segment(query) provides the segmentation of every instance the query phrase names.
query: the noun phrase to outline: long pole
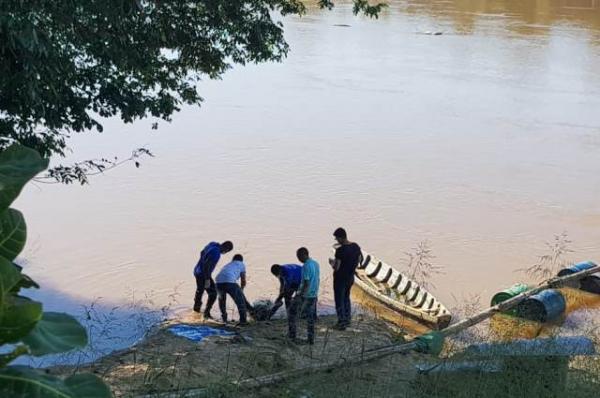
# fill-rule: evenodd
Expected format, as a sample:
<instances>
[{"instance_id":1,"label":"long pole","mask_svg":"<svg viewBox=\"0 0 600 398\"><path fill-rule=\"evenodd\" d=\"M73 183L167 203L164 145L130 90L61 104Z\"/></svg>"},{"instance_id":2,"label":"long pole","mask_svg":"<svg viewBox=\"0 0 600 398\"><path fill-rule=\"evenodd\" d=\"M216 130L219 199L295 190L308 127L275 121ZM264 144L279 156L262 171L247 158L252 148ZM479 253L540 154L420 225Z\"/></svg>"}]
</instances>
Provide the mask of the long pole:
<instances>
[{"instance_id":1,"label":"long pole","mask_svg":"<svg viewBox=\"0 0 600 398\"><path fill-rule=\"evenodd\" d=\"M328 362L308 366L301 368L241 381L239 384L246 387L257 387L279 382L293 376L315 371L324 371L333 369L340 366L345 366L352 365L381 358L393 354L399 354L408 352L417 348L418 344L416 339L405 343L394 344L370 350L360 354L360 357L354 357L344 358ZM594 263L593 267L573 274L561 277L555 277L544 282L532 289L480 312L475 315L450 326L439 332L445 337L458 333L487 319L497 313L506 311L513 308L526 299L546 289L563 286L569 282L580 279L584 277L595 273L600 272L600 267Z\"/></svg>"},{"instance_id":2,"label":"long pole","mask_svg":"<svg viewBox=\"0 0 600 398\"><path fill-rule=\"evenodd\" d=\"M343 366L350 366L378 359L394 354L406 353L416 349L418 345L416 339L405 343L393 344L362 352L352 356L306 366L301 368L243 380L236 383L239 387L252 388L260 387L283 381L294 376L300 376L310 372L327 371ZM563 277L555 277L544 282L532 289L480 312L473 316L458 322L439 332L445 337L456 334L489 318L497 313L506 311L513 308L526 299L546 289L564 286L565 284L595 273L600 272L600 267L594 263L594 267ZM189 389L187 393L181 392L179 396L192 397L202 393L206 389ZM151 395L153 397L169 398L175 396L168 392ZM149 397L148 394L141 397Z\"/></svg>"}]
</instances>

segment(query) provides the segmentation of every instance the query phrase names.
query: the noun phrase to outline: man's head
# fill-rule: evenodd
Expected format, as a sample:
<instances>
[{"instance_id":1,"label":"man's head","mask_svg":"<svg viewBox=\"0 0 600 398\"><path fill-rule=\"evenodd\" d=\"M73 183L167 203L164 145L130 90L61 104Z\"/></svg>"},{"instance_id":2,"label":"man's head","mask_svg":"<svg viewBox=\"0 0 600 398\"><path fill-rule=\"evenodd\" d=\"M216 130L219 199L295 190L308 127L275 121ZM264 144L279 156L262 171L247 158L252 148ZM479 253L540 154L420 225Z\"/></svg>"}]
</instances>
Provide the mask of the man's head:
<instances>
[{"instance_id":1,"label":"man's head","mask_svg":"<svg viewBox=\"0 0 600 398\"><path fill-rule=\"evenodd\" d=\"M278 264L273 264L271 267L271 272L274 276L279 277L279 276L281 272L281 266Z\"/></svg>"},{"instance_id":2,"label":"man's head","mask_svg":"<svg viewBox=\"0 0 600 398\"><path fill-rule=\"evenodd\" d=\"M299 261L303 263L309 258L309 252L307 248L303 247L302 247L298 249L296 254Z\"/></svg>"},{"instance_id":3,"label":"man's head","mask_svg":"<svg viewBox=\"0 0 600 398\"><path fill-rule=\"evenodd\" d=\"M233 257L233 261L238 261L243 262L243 256L240 254L235 254Z\"/></svg>"},{"instance_id":4,"label":"man's head","mask_svg":"<svg viewBox=\"0 0 600 398\"><path fill-rule=\"evenodd\" d=\"M340 227L335 230L333 234L337 242L341 244L345 243L347 240L347 235L346 230Z\"/></svg>"},{"instance_id":5,"label":"man's head","mask_svg":"<svg viewBox=\"0 0 600 398\"><path fill-rule=\"evenodd\" d=\"M233 251L233 243L230 241L226 241L220 244L220 250L221 254L224 254L230 252L232 249Z\"/></svg>"}]
</instances>

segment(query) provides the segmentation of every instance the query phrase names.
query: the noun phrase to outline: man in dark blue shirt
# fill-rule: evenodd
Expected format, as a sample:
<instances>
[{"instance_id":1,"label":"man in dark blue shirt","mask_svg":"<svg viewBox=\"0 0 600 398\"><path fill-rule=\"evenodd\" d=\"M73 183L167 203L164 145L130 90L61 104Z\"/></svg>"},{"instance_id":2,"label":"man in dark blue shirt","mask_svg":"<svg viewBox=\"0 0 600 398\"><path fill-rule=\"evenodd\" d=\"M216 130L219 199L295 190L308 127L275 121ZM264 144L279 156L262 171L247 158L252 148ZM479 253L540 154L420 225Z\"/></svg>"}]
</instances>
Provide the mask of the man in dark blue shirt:
<instances>
[{"instance_id":1,"label":"man in dark blue shirt","mask_svg":"<svg viewBox=\"0 0 600 398\"><path fill-rule=\"evenodd\" d=\"M279 279L280 283L280 292L269 315L269 320L283 304L284 299L286 310L288 310L293 296L300 284L302 272L302 266L294 264L288 264L284 265L274 264L271 268L271 273Z\"/></svg>"},{"instance_id":2,"label":"man in dark blue shirt","mask_svg":"<svg viewBox=\"0 0 600 398\"><path fill-rule=\"evenodd\" d=\"M350 325L351 319L351 304L350 295L352 286L354 282L354 273L359 263L362 263L362 251L358 244L351 242L347 239L347 233L343 228L339 228L334 232L334 236L338 244L335 254L335 258L329 261L334 270L333 277L334 297L338 322L335 328L339 330L344 330Z\"/></svg>"},{"instance_id":3,"label":"man in dark blue shirt","mask_svg":"<svg viewBox=\"0 0 600 398\"><path fill-rule=\"evenodd\" d=\"M233 248L233 244L229 240L222 243L211 242L202 250L199 260L194 268L194 274L197 286L193 309L196 312L200 312L202 303L202 297L206 289L208 295L208 299L204 314L204 319L212 319L210 312L217 298L217 293L215 284L212 278L212 274L222 254L230 252Z\"/></svg>"}]
</instances>

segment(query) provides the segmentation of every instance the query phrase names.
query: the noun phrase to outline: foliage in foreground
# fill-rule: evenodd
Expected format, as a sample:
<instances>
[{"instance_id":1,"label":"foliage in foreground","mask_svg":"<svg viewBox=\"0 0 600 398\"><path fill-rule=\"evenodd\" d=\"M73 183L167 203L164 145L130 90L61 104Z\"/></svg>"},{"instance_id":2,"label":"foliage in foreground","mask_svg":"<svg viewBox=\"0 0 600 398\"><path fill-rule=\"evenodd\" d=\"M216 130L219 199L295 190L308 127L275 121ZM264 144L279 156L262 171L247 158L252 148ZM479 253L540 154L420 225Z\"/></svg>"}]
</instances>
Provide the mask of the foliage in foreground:
<instances>
[{"instance_id":1,"label":"foliage in foreground","mask_svg":"<svg viewBox=\"0 0 600 398\"><path fill-rule=\"evenodd\" d=\"M89 397L93 398L110 397L111 393L101 380L90 374L79 374L63 379L52 377L27 366L10 366L11 362L23 355L39 356L64 352L87 344L87 332L73 317L63 313L43 312L42 303L30 299L20 294L22 289L39 288L36 282L22 272L22 268L13 262L25 246L27 231L25 220L21 212L9 207L18 196L26 183L48 166L48 161L44 159L34 150L18 145L13 145L0 153L0 353L0 397Z\"/></svg>"}]
</instances>

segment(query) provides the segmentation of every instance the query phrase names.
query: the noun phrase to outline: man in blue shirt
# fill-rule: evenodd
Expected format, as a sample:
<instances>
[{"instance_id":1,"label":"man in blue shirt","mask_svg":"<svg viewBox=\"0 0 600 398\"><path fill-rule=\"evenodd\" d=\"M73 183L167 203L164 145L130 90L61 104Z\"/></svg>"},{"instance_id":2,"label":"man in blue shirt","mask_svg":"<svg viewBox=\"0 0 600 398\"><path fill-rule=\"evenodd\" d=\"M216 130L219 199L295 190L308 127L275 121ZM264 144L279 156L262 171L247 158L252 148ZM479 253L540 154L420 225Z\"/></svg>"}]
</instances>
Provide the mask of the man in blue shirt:
<instances>
[{"instance_id":1,"label":"man in blue shirt","mask_svg":"<svg viewBox=\"0 0 600 398\"><path fill-rule=\"evenodd\" d=\"M207 304L205 308L204 315L204 319L212 319L210 312L217 298L217 294L215 284L212 278L212 274L222 254L230 252L233 248L233 244L229 240L220 244L216 242L210 242L201 252L199 260L194 268L194 274L197 286L193 309L196 312L200 312L202 304L202 297L206 289L208 297Z\"/></svg>"},{"instance_id":2,"label":"man in blue shirt","mask_svg":"<svg viewBox=\"0 0 600 398\"><path fill-rule=\"evenodd\" d=\"M294 341L296 340L296 320L300 312L306 314L307 320L307 343L313 346L315 337L315 323L317 307L317 303L320 280L320 268L318 263L309 257L308 249L304 247L297 250L297 257L299 261L303 263L301 277L301 283L289 309L288 322L288 338Z\"/></svg>"},{"instance_id":3,"label":"man in blue shirt","mask_svg":"<svg viewBox=\"0 0 600 398\"><path fill-rule=\"evenodd\" d=\"M293 296L299 287L301 280L302 270L302 266L294 264L288 264L284 265L274 264L271 268L271 273L279 279L280 283L280 288L279 295L275 301L268 318L271 318L283 304L283 299L285 302L286 311L289 311L289 307Z\"/></svg>"}]
</instances>

